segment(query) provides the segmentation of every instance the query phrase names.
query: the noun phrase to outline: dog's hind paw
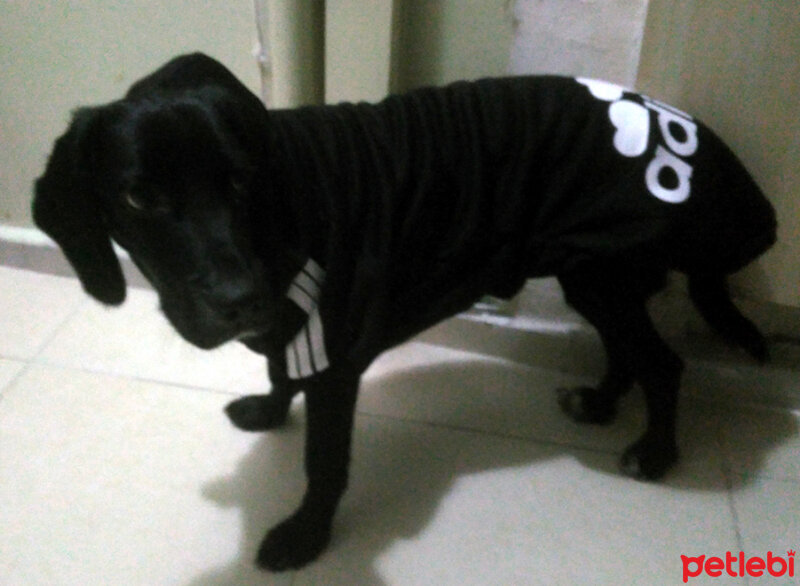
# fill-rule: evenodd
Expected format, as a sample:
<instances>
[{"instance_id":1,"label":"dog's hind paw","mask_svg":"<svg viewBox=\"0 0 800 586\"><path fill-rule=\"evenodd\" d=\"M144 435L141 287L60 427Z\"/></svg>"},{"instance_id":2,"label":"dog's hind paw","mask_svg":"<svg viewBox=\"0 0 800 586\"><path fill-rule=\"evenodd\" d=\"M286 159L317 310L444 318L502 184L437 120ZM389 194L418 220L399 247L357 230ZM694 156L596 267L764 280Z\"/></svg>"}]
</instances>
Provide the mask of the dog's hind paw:
<instances>
[{"instance_id":1,"label":"dog's hind paw","mask_svg":"<svg viewBox=\"0 0 800 586\"><path fill-rule=\"evenodd\" d=\"M677 461L679 456L677 447L670 443L657 442L642 438L627 449L620 460L620 469L625 475L638 480L657 480L663 477L667 472Z\"/></svg>"},{"instance_id":2,"label":"dog's hind paw","mask_svg":"<svg viewBox=\"0 0 800 586\"><path fill-rule=\"evenodd\" d=\"M588 387L580 387L571 389L561 388L557 389L558 403L562 411L574 421L579 423L608 424L612 422L616 415L616 403L604 396L596 389Z\"/></svg>"},{"instance_id":3,"label":"dog's hind paw","mask_svg":"<svg viewBox=\"0 0 800 586\"><path fill-rule=\"evenodd\" d=\"M224 410L235 427L247 431L264 431L280 427L286 422L290 403L269 394L270 395L252 395L241 398L230 403Z\"/></svg>"}]
</instances>

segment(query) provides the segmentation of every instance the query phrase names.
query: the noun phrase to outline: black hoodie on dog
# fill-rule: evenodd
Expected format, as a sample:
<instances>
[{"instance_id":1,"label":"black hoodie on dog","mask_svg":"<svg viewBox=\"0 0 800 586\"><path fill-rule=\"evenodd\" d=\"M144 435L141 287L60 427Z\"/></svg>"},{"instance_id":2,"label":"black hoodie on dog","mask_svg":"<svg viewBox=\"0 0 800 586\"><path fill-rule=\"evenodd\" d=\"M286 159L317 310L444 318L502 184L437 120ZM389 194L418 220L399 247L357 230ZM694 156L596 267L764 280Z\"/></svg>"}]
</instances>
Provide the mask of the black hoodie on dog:
<instances>
[{"instance_id":1,"label":"black hoodie on dog","mask_svg":"<svg viewBox=\"0 0 800 586\"><path fill-rule=\"evenodd\" d=\"M677 109L606 82L550 76L480 80L390 97L377 105L359 104L270 112L272 131L271 165L295 227L294 245L307 261L289 289L289 298L308 315L307 322L285 348L289 378L300 379L325 370L332 362L344 360L362 369L381 351L469 305L485 293L507 298L517 292L526 278L556 274L588 258L625 258L631 267L656 265L688 272L732 273L752 260L775 240L774 210L733 154L706 126Z\"/></svg>"}]
</instances>

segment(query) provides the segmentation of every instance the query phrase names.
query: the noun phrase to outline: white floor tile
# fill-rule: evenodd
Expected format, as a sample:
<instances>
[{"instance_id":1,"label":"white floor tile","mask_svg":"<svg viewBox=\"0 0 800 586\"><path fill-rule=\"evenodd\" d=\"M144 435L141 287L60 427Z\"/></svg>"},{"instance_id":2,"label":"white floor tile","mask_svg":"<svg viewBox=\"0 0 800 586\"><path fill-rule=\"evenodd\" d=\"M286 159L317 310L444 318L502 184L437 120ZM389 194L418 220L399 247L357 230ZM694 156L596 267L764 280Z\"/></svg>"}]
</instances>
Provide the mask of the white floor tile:
<instances>
[{"instance_id":1,"label":"white floor tile","mask_svg":"<svg viewBox=\"0 0 800 586\"><path fill-rule=\"evenodd\" d=\"M795 412L750 408L745 410L731 411L727 414L721 430L729 467L733 472L746 477L756 477L800 481L800 414Z\"/></svg>"},{"instance_id":2,"label":"white floor tile","mask_svg":"<svg viewBox=\"0 0 800 586\"><path fill-rule=\"evenodd\" d=\"M21 371L26 366L26 362L4 359L0 358L0 396L1 398L4 389Z\"/></svg>"},{"instance_id":3,"label":"white floor tile","mask_svg":"<svg viewBox=\"0 0 800 586\"><path fill-rule=\"evenodd\" d=\"M432 423L469 430L522 438L619 454L644 432L645 410L641 393L637 388L621 400L617 420L607 427L572 423L560 410L557 404L555 389L592 383L591 379L539 368L535 368L472 353L412 342L382 356L367 373L358 404L361 413ZM718 475L722 468L716 409L713 405L686 398L680 406L679 437L682 457L678 470L701 474Z\"/></svg>"},{"instance_id":4,"label":"white floor tile","mask_svg":"<svg viewBox=\"0 0 800 586\"><path fill-rule=\"evenodd\" d=\"M42 352L42 360L56 364L144 379L218 390L234 394L263 393L268 389L265 359L237 343L231 343L212 351L205 351L195 348L179 337L160 312L156 294L148 290L129 288L126 302L118 308L106 308L97 303L87 303L64 325Z\"/></svg>"},{"instance_id":5,"label":"white floor tile","mask_svg":"<svg viewBox=\"0 0 800 586\"><path fill-rule=\"evenodd\" d=\"M336 519L331 547L318 562L297 574L294 585L317 584L399 584L415 582L385 581L377 566L377 559L396 542L414 538L429 522L454 481L459 452L467 435L426 425L399 422L388 419L361 416L357 419L350 484ZM435 583L422 574L420 583Z\"/></svg>"},{"instance_id":6,"label":"white floor tile","mask_svg":"<svg viewBox=\"0 0 800 586\"><path fill-rule=\"evenodd\" d=\"M764 582L783 584L787 583L800 584L800 559L794 559L794 578L789 575L790 571L788 551L797 551L800 547L800 482L777 481L768 479L754 479L751 483L733 493L733 499L739 523L743 550L748 557L756 556L767 559L767 551L782 558L787 562L786 573L779 579L766 573L761 578ZM777 574L782 572L781 562L775 562L772 570ZM761 583L755 577L750 579L751 584Z\"/></svg>"},{"instance_id":7,"label":"white floor tile","mask_svg":"<svg viewBox=\"0 0 800 586\"><path fill-rule=\"evenodd\" d=\"M241 516L236 501L240 486L235 480L241 458L256 460L255 473L268 467L274 477L283 477L288 459L275 457L274 444L283 450L287 441L245 434L232 428L221 412L226 396L53 368L31 368L7 390L0 405L0 533L0 563L3 585L152 584L210 584L214 575L239 576L241 584L257 584L263 577L251 564L258 543L248 543ZM257 491L269 516L278 508L292 509L293 503L272 503L267 481ZM288 584L291 577L285 576L260 583ZM268 520L260 520L265 530Z\"/></svg>"},{"instance_id":8,"label":"white floor tile","mask_svg":"<svg viewBox=\"0 0 800 586\"><path fill-rule=\"evenodd\" d=\"M30 359L64 320L68 316L72 313L83 300L84 296L76 279L45 275L28 271L0 266L0 332L0 357Z\"/></svg>"},{"instance_id":9,"label":"white floor tile","mask_svg":"<svg viewBox=\"0 0 800 586\"><path fill-rule=\"evenodd\" d=\"M590 379L419 342L407 344L382 356L366 374L359 403L350 486L337 517L331 547L318 562L295 574L270 575L256 570L252 562L265 531L294 510L304 490L302 401L297 402L288 428L271 434L248 434L232 429L221 411L231 394L262 393L268 386L263 359L235 343L213 352L201 352L180 339L160 314L154 292L132 289L121 309L106 309L85 297L76 281L0 267L0 552L0 582L3 586L81 584L223 586L332 584L681 584L681 555L720 555L743 548L748 555L785 554L800 545L800 466L800 416L748 408L727 410L693 397L682 400L679 427L682 461L662 483L628 481L615 472L619 453L643 431L644 404L637 390L623 400L618 421L608 427L578 426L559 413L554 388L592 383ZM720 584L724 578L693 577L689 584ZM763 578L771 583L798 583L796 579Z\"/></svg>"},{"instance_id":10,"label":"white floor tile","mask_svg":"<svg viewBox=\"0 0 800 586\"><path fill-rule=\"evenodd\" d=\"M294 585L319 584L673 584L681 581L681 554L699 548L735 548L736 537L723 479L686 482L682 487L634 482L605 472L614 465L613 456L542 446L526 442L410 424L368 419L360 425L352 483L339 516L333 546L319 562L296 575Z\"/></svg>"},{"instance_id":11,"label":"white floor tile","mask_svg":"<svg viewBox=\"0 0 800 586\"><path fill-rule=\"evenodd\" d=\"M533 368L478 354L424 344L412 343L396 349L380 359L367 374L359 400L359 410L365 413L439 424L464 429L621 452L640 433L644 414L636 407L622 409L618 423L612 426L585 426L572 423L559 410L556 399L556 388L585 385L591 380L550 370Z\"/></svg>"}]
</instances>

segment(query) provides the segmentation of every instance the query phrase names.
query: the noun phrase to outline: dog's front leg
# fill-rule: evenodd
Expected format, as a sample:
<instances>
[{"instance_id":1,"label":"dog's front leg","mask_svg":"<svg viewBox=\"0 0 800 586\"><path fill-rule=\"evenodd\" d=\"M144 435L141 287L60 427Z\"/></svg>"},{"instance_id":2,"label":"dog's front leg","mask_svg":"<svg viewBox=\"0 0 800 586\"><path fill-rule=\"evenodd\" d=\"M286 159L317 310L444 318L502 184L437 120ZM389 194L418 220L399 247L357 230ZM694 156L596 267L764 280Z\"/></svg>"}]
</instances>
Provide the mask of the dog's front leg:
<instances>
[{"instance_id":1,"label":"dog's front leg","mask_svg":"<svg viewBox=\"0 0 800 586\"><path fill-rule=\"evenodd\" d=\"M286 372L285 362L282 356L270 356L267 360L268 373L272 388L270 394L248 395L231 402L226 408L225 411L232 423L237 427L245 431L265 431L277 428L283 425L287 419L292 400L299 389L299 385L294 381L290 381Z\"/></svg>"},{"instance_id":2,"label":"dog's front leg","mask_svg":"<svg viewBox=\"0 0 800 586\"><path fill-rule=\"evenodd\" d=\"M306 391L306 415L307 419L305 461L308 484L302 503L296 512L269 532L262 544L257 559L259 566L274 571L278 571L302 567L319 556L329 542L333 517L347 484L353 423L359 376L348 373L326 372L308 384Z\"/></svg>"}]
</instances>

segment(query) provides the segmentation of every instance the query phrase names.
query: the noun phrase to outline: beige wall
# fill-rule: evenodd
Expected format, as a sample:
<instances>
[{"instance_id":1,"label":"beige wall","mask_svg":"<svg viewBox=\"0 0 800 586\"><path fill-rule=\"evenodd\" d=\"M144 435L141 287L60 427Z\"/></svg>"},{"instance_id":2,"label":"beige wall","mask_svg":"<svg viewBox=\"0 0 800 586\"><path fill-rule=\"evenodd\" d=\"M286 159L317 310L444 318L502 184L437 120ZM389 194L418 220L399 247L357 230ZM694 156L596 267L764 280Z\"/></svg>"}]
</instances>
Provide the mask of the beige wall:
<instances>
[{"instance_id":1,"label":"beige wall","mask_svg":"<svg viewBox=\"0 0 800 586\"><path fill-rule=\"evenodd\" d=\"M502 75L508 71L509 49L513 32L513 21L509 0L376 0L370 3L359 0L338 0L325 3L325 101L329 103L364 100L373 101L381 99L389 93L427 85L438 85L457 80ZM276 2L286 2L292 0L272 0Z\"/></svg>"},{"instance_id":2,"label":"beige wall","mask_svg":"<svg viewBox=\"0 0 800 586\"><path fill-rule=\"evenodd\" d=\"M735 282L739 290L751 296L800 307L800 1L755 2L744 0L727 0L723 2L708 2L704 0L650 0L638 84L641 89L691 112L714 128L732 147L751 171L778 211L780 241L760 262L745 271Z\"/></svg>"},{"instance_id":3,"label":"beige wall","mask_svg":"<svg viewBox=\"0 0 800 586\"><path fill-rule=\"evenodd\" d=\"M322 103L325 98L325 18L325 3L318 0L254 0L258 10L258 22L266 47L264 48L267 64L264 73L264 101L271 107L283 108Z\"/></svg>"},{"instance_id":4,"label":"beige wall","mask_svg":"<svg viewBox=\"0 0 800 586\"><path fill-rule=\"evenodd\" d=\"M37 1L0 2L0 163L0 224L30 225L29 206L32 182L42 171L53 140L64 131L71 111L77 106L103 102L120 97L131 83L178 53L196 50L205 51L227 64L256 92L259 88L258 69L251 55L255 34L252 0L208 0L201 2L186 0L113 2L105 0L82 0L78 2Z\"/></svg>"},{"instance_id":5,"label":"beige wall","mask_svg":"<svg viewBox=\"0 0 800 586\"><path fill-rule=\"evenodd\" d=\"M361 0L336 0L325 3L325 101L329 103L364 100L375 101L385 97L389 90L389 84L395 4L392 0L375 0L368 2Z\"/></svg>"},{"instance_id":6,"label":"beige wall","mask_svg":"<svg viewBox=\"0 0 800 586\"><path fill-rule=\"evenodd\" d=\"M517 24L512 47L510 70L515 73L555 73L604 79L630 88L635 84L648 0L605 0L598 2L583 0L515 0L514 14Z\"/></svg>"},{"instance_id":7,"label":"beige wall","mask_svg":"<svg viewBox=\"0 0 800 586\"><path fill-rule=\"evenodd\" d=\"M501 75L508 71L510 45L513 34L512 2L508 0L399 0L396 22L393 89L398 91L428 85L437 85L459 80Z\"/></svg>"}]
</instances>

